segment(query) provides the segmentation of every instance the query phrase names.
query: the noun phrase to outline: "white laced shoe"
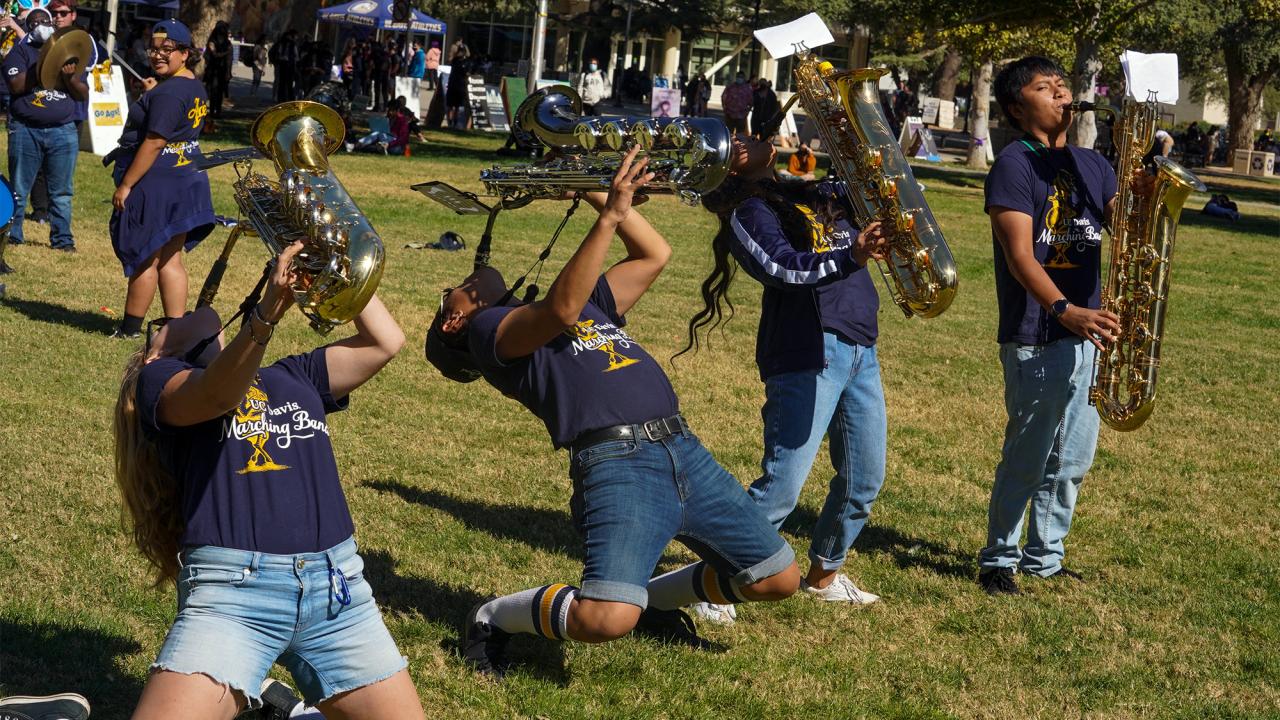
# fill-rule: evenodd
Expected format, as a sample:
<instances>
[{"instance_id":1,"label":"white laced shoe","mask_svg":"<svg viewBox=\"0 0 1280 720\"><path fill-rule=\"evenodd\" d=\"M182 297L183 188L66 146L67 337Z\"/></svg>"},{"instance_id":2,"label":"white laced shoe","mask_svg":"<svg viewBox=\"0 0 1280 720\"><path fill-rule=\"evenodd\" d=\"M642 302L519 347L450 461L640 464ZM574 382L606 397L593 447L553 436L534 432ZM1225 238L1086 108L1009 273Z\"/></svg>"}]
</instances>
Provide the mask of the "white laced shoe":
<instances>
[{"instance_id":1,"label":"white laced shoe","mask_svg":"<svg viewBox=\"0 0 1280 720\"><path fill-rule=\"evenodd\" d=\"M725 626L733 625L736 620L736 605L723 605L704 602L699 602L689 608L690 614L714 624Z\"/></svg>"},{"instance_id":2,"label":"white laced shoe","mask_svg":"<svg viewBox=\"0 0 1280 720\"><path fill-rule=\"evenodd\" d=\"M846 574L841 573L836 575L835 579L825 588L814 588L802 579L801 588L805 593L822 600L829 602L843 602L863 606L872 604L880 600L880 596L859 589Z\"/></svg>"}]
</instances>

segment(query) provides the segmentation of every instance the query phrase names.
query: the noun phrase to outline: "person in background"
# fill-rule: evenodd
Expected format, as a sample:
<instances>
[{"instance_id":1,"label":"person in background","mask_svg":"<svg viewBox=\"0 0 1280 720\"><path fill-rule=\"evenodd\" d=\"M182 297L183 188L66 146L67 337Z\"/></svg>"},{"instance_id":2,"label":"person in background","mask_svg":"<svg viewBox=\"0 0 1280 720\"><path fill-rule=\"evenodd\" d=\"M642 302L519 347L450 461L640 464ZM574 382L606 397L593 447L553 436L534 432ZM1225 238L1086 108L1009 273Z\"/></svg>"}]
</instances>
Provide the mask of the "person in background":
<instances>
[{"instance_id":1,"label":"person in background","mask_svg":"<svg viewBox=\"0 0 1280 720\"><path fill-rule=\"evenodd\" d=\"M753 93L751 123L752 136L761 140L769 140L764 135L766 124L770 123L777 115L781 108L781 104L772 88L771 83L767 78L760 78L757 82Z\"/></svg>"},{"instance_id":2,"label":"person in background","mask_svg":"<svg viewBox=\"0 0 1280 720\"><path fill-rule=\"evenodd\" d=\"M733 83L722 91L721 102L726 124L731 132L735 134L747 132L747 121L753 102L753 91L744 73L738 72Z\"/></svg>"},{"instance_id":3,"label":"person in background","mask_svg":"<svg viewBox=\"0 0 1280 720\"><path fill-rule=\"evenodd\" d=\"M815 173L817 164L816 158L807 144L801 144L795 153L789 158L787 169L777 171L779 178L784 181L812 181L816 179Z\"/></svg>"},{"instance_id":4,"label":"person in background","mask_svg":"<svg viewBox=\"0 0 1280 720\"><path fill-rule=\"evenodd\" d=\"M711 87L702 72L697 72L684 88L684 95L686 99L689 115L695 117L705 117L707 113L707 108L711 93Z\"/></svg>"},{"instance_id":5,"label":"person in background","mask_svg":"<svg viewBox=\"0 0 1280 720\"><path fill-rule=\"evenodd\" d=\"M429 90L436 91L439 77L439 68L441 57L441 50L438 42L433 41L430 48L425 52L425 77Z\"/></svg>"},{"instance_id":6,"label":"person in background","mask_svg":"<svg viewBox=\"0 0 1280 720\"><path fill-rule=\"evenodd\" d=\"M251 95L256 97L269 57L269 50L267 46L267 39L265 34L260 34L252 49L252 84Z\"/></svg>"},{"instance_id":7,"label":"person in background","mask_svg":"<svg viewBox=\"0 0 1280 720\"><path fill-rule=\"evenodd\" d=\"M469 65L470 51L461 38L453 44L454 51L450 59L450 71L445 99L448 110L447 121L450 128L463 129L469 124Z\"/></svg>"},{"instance_id":8,"label":"person in background","mask_svg":"<svg viewBox=\"0 0 1280 720\"><path fill-rule=\"evenodd\" d=\"M423 48L421 41L414 39L412 46L413 52L407 75L412 78L420 80L424 78L426 71L426 53Z\"/></svg>"},{"instance_id":9,"label":"person in background","mask_svg":"<svg viewBox=\"0 0 1280 720\"><path fill-rule=\"evenodd\" d=\"M591 58L584 72L580 74L573 86L582 99L583 111L583 116L595 116L600 114L596 106L608 97L610 90L610 82L607 74L600 66L597 58Z\"/></svg>"},{"instance_id":10,"label":"person in background","mask_svg":"<svg viewBox=\"0 0 1280 720\"><path fill-rule=\"evenodd\" d=\"M37 174L42 170L46 173L50 196L50 246L54 249L75 253L75 244L71 229L71 199L79 144L76 102L88 99L87 72L77 72L76 63L70 61L62 68L58 88L43 88L37 70L40 49L54 33L54 20L49 8L34 8L27 15L27 35L19 41L5 58L2 66L11 95L8 137L9 170L17 209L12 223L9 242L19 245L25 241L23 230L24 210ZM65 5L59 12L67 12Z\"/></svg>"},{"instance_id":11,"label":"person in background","mask_svg":"<svg viewBox=\"0 0 1280 720\"><path fill-rule=\"evenodd\" d=\"M297 33L293 30L287 30L270 49L269 60L274 69L275 98L276 102L284 102L293 100L295 96L295 80L300 57L300 50L297 43Z\"/></svg>"},{"instance_id":12,"label":"person in background","mask_svg":"<svg viewBox=\"0 0 1280 720\"><path fill-rule=\"evenodd\" d=\"M211 105L201 81L196 80L193 71L200 58L188 28L174 19L155 24L149 47L150 63L155 75L147 92L130 106L127 123L118 147L106 159L114 162L113 177L117 187L112 199L114 210L109 223L112 246L128 281L123 319L112 337L137 338L158 288L165 317L173 319L185 314L189 281L182 254L192 249L211 232L216 222L207 175L198 169L202 155L199 138Z\"/></svg>"},{"instance_id":13,"label":"person in background","mask_svg":"<svg viewBox=\"0 0 1280 720\"><path fill-rule=\"evenodd\" d=\"M1154 168L1154 158L1158 156L1168 158L1174 146L1175 141L1171 133L1162 128L1158 128L1155 132L1152 142L1152 146L1144 157L1143 162L1144 166L1150 168Z\"/></svg>"},{"instance_id":14,"label":"person in background","mask_svg":"<svg viewBox=\"0 0 1280 720\"><path fill-rule=\"evenodd\" d=\"M224 101L227 97L232 68L231 64L233 48L229 33L229 24L224 21L218 21L208 39L203 56L205 64L203 77L209 96L210 111L213 118L221 118Z\"/></svg>"}]
</instances>

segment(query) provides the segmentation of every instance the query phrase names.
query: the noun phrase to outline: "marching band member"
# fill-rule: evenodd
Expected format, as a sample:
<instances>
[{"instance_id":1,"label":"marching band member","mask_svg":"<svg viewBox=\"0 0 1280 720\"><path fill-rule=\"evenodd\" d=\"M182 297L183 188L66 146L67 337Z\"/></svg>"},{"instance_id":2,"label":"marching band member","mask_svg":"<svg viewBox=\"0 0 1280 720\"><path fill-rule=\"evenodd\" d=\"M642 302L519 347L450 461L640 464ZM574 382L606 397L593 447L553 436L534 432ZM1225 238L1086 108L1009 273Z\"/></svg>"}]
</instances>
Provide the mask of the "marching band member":
<instances>
[{"instance_id":1,"label":"marching band member","mask_svg":"<svg viewBox=\"0 0 1280 720\"><path fill-rule=\"evenodd\" d=\"M770 142L737 136L732 174L721 187L704 196L704 205L720 218L720 228L712 243L716 266L701 286L705 307L690 320L688 350L698 347L697 329L720 323L721 308L734 273L733 260L763 286L761 318L757 336L756 361L765 387L763 472L748 491L773 526L779 529L796 505L824 437L828 435L835 474L811 536L810 567L801 587L806 593L824 600L864 605L878 601L878 596L860 589L840 571L848 551L865 524L885 477L886 411L876 351L878 296L864 264L878 253L883 241L876 222L859 232L833 210L842 187L836 182L781 184L774 179L775 150ZM695 607L696 613L725 625L733 622L732 608L712 604Z\"/></svg>"},{"instance_id":2,"label":"marching band member","mask_svg":"<svg viewBox=\"0 0 1280 720\"><path fill-rule=\"evenodd\" d=\"M187 27L174 19L155 24L147 51L156 78L143 81L148 90L130 106L127 124L117 147L105 160L115 162L113 177L117 186L112 201L115 209L110 220L111 242L128 281L124 315L113 337L136 338L158 287L165 317L182 317L187 303L188 279L182 256L212 232L215 220L208 177L197 168L201 156L199 137L210 107L204 87L191 71L201 58Z\"/></svg>"},{"instance_id":3,"label":"marching band member","mask_svg":"<svg viewBox=\"0 0 1280 720\"><path fill-rule=\"evenodd\" d=\"M781 599L793 594L800 578L791 549L753 505L736 480L710 456L679 414L678 400L659 364L622 330L625 315L657 279L672 251L666 241L631 207L633 194L652 178L634 147L623 159L606 198L599 194L586 196L600 216L542 300L528 304L507 304L510 294L499 272L485 266L445 293L427 337L426 356L446 377L465 383L483 376L491 385L525 405L545 424L555 447L570 449L574 521L586 544L581 588L554 583L481 603L469 613L463 645L466 660L483 673L502 674L505 647L512 633L538 634L551 639L603 642L619 638L637 627L675 639L694 641L690 619L677 609L708 597L722 603ZM651 579L665 547L675 537L704 560ZM600 275L615 230L621 237L628 256Z\"/></svg>"},{"instance_id":4,"label":"marching band member","mask_svg":"<svg viewBox=\"0 0 1280 720\"><path fill-rule=\"evenodd\" d=\"M49 195L50 247L67 252L76 252L71 227L73 180L79 145L76 101L85 101L89 94L84 71L76 72L75 62L67 62L61 70L63 89L43 88L38 71L40 48L54 35L54 19L48 8L36 7L26 17L28 32L5 57L2 66L11 95L8 126L9 177L12 181L17 210L13 218L9 242L20 244L25 242L23 227L25 208L37 175L43 170L47 179Z\"/></svg>"},{"instance_id":5,"label":"marching band member","mask_svg":"<svg viewBox=\"0 0 1280 720\"><path fill-rule=\"evenodd\" d=\"M116 478L131 519L134 543L155 569L159 582L176 582L179 608L133 716L135 720L182 718L229 718L247 705L261 707L260 688L273 662L288 668L306 701L330 718L409 719L425 717L402 656L388 632L364 575L329 435L328 414L346 408L350 393L373 377L403 347L404 334L375 295L354 321L355 336L260 367L265 348L292 300L296 274L290 267L302 244L294 243L277 258L262 298L227 344L213 308L205 307L165 323L127 363L115 414Z\"/></svg>"},{"instance_id":6,"label":"marching band member","mask_svg":"<svg viewBox=\"0 0 1280 720\"><path fill-rule=\"evenodd\" d=\"M1025 132L1022 139L1003 148L985 181L985 208L992 228L999 321L998 331L1008 420L989 505L987 542L979 557L981 587L989 594L1017 594L1016 569L1038 577L1081 578L1063 566L1064 546L1082 480L1093 462L1100 418L1088 400L1096 353L1120 328L1117 315L1100 309L1101 233L1117 190L1117 175L1097 151L1067 145L1072 95L1065 71L1053 60L1031 55L1005 67L994 81L996 98L1011 125ZM1028 503L1031 507L1027 543L1019 550L1019 541Z\"/></svg>"}]
</instances>

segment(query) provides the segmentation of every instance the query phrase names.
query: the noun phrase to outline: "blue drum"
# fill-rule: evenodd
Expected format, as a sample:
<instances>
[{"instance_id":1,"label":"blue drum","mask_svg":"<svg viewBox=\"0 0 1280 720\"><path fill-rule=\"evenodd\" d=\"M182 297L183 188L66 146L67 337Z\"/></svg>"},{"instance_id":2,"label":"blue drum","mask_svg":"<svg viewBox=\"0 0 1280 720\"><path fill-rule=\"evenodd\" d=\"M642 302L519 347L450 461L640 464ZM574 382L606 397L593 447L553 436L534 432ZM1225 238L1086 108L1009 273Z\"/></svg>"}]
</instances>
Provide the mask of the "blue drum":
<instances>
[{"instance_id":1,"label":"blue drum","mask_svg":"<svg viewBox=\"0 0 1280 720\"><path fill-rule=\"evenodd\" d=\"M7 243L11 224L15 214L16 206L13 192L10 184L4 176L0 174L0 242Z\"/></svg>"}]
</instances>

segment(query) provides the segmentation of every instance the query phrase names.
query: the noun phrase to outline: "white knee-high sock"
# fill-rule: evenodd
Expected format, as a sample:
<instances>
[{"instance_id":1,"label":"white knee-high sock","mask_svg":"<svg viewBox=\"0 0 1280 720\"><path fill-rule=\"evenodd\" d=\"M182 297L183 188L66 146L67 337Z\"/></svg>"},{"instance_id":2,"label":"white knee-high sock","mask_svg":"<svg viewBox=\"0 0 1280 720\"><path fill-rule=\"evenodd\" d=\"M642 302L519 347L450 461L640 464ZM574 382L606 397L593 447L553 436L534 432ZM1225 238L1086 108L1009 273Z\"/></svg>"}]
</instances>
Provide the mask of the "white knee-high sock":
<instances>
[{"instance_id":1,"label":"white knee-high sock","mask_svg":"<svg viewBox=\"0 0 1280 720\"><path fill-rule=\"evenodd\" d=\"M570 639L566 630L568 614L578 588L563 584L550 584L495 599L481 606L476 615L476 620L487 623L505 632L536 634L552 639L566 640Z\"/></svg>"},{"instance_id":2,"label":"white knee-high sock","mask_svg":"<svg viewBox=\"0 0 1280 720\"><path fill-rule=\"evenodd\" d=\"M720 574L705 562L697 562L651 579L648 585L649 606L659 610L672 610L702 601L723 605L744 603L748 599L740 592L740 585L729 577Z\"/></svg>"}]
</instances>

